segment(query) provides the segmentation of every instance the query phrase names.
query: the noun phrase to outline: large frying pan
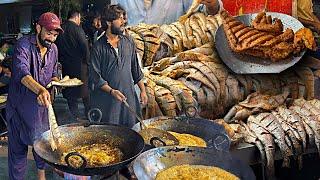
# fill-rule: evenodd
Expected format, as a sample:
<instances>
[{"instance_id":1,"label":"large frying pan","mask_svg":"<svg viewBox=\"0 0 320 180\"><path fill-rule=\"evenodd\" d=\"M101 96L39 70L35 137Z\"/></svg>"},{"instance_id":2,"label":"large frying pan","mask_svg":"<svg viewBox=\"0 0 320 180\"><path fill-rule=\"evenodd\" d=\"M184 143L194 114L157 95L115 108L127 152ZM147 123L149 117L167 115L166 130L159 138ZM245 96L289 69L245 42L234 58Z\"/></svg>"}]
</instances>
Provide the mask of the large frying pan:
<instances>
[{"instance_id":1,"label":"large frying pan","mask_svg":"<svg viewBox=\"0 0 320 180\"><path fill-rule=\"evenodd\" d=\"M36 140L34 144L34 149L37 154L45 161L50 165L62 171L74 174L81 175L110 175L114 173L122 168L129 163L141 153L144 147L144 142L142 138L139 134L132 130L128 128L120 126L112 125L108 125L100 123L77 123L68 125L58 126L59 130L63 136L63 143L56 151L52 151L50 144L48 139L49 131L43 133L40 139ZM60 159L64 151L83 145L88 145L94 143L106 143L114 147L118 147L121 151L123 153L123 157L121 162L102 167L86 167L85 161L80 168L75 168L69 165L61 163ZM82 156L78 154L74 155Z\"/></svg>"},{"instance_id":2,"label":"large frying pan","mask_svg":"<svg viewBox=\"0 0 320 180\"><path fill-rule=\"evenodd\" d=\"M269 59L265 59L247 55L242 55L238 53L233 52L229 46L225 33L223 29L223 24L217 30L215 38L216 48L218 52L220 57L227 66L234 72L238 74L245 74L268 73L279 73L284 70L292 66L299 61L305 52L305 50L296 57L290 57L286 59L277 62L273 62ZM267 15L271 15L273 19L274 18L279 18L282 22L284 26L284 29L291 28L295 32L303 27L302 23L293 17L285 14L273 12L267 12ZM250 25L252 21L257 15L257 13L253 14L247 14L235 17L246 25Z\"/></svg>"},{"instance_id":3,"label":"large frying pan","mask_svg":"<svg viewBox=\"0 0 320 180\"><path fill-rule=\"evenodd\" d=\"M158 172L164 169L177 165L187 164L194 165L202 165L213 166L221 168L235 175L241 179L248 180L255 179L255 175L250 167L231 155L229 152L223 151L218 150L214 148L207 148L195 147L168 146L164 147L160 147L156 148L146 151L138 156L135 160L133 166L134 172L139 180L146 180L155 179Z\"/></svg>"},{"instance_id":4,"label":"large frying pan","mask_svg":"<svg viewBox=\"0 0 320 180\"><path fill-rule=\"evenodd\" d=\"M214 148L226 151L228 151L230 146L230 141L225 131L224 127L218 124L213 122L206 119L199 118L183 117L185 116L174 117L160 116L158 117L145 120L144 119L144 123L148 126L152 125L152 127L167 131L172 131L180 133L185 133L197 136L205 140L208 148ZM132 129L138 132L140 131L140 123L136 123ZM152 148L152 142L146 143L146 148L148 149Z\"/></svg>"}]
</instances>

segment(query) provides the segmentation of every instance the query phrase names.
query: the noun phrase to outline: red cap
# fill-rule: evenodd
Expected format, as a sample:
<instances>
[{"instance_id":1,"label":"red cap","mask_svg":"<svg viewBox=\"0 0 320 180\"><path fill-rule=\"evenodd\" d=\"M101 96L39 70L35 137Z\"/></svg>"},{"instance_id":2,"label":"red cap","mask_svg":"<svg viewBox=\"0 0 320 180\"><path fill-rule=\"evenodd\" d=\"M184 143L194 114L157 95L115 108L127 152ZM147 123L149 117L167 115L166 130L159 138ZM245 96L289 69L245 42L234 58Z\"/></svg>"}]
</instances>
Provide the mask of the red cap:
<instances>
[{"instance_id":1,"label":"red cap","mask_svg":"<svg viewBox=\"0 0 320 180\"><path fill-rule=\"evenodd\" d=\"M50 12L45 12L47 13L43 13L40 17L38 21L38 24L42 26L48 30L49 31L56 30L62 33L63 33L63 30L60 25L61 24L60 20L55 14Z\"/></svg>"}]
</instances>

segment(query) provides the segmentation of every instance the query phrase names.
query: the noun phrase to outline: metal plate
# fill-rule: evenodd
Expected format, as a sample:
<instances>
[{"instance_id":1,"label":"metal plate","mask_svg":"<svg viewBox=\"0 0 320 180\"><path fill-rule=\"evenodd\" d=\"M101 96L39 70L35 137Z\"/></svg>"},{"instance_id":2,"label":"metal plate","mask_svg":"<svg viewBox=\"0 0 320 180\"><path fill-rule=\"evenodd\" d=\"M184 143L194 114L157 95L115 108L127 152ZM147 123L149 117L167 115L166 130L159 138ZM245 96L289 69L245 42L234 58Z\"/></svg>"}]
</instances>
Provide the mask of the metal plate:
<instances>
[{"instance_id":1,"label":"metal plate","mask_svg":"<svg viewBox=\"0 0 320 180\"><path fill-rule=\"evenodd\" d=\"M273 62L269 59L265 59L252 56L248 55L245 55L233 52L229 46L223 27L224 26L220 26L217 31L215 38L216 48L218 52L220 57L227 66L234 72L238 74L246 74L269 73L279 73L284 70L292 66L300 60L303 55L304 55L305 51L301 52L298 57L290 57L286 59L277 62ZM300 21L291 16L285 14L272 12L268 12L267 15L271 15L273 19L274 18L278 18L283 22L284 29L291 28L295 32L304 27ZM249 26L257 15L257 13L254 14L250 14L242 15L235 18Z\"/></svg>"}]
</instances>

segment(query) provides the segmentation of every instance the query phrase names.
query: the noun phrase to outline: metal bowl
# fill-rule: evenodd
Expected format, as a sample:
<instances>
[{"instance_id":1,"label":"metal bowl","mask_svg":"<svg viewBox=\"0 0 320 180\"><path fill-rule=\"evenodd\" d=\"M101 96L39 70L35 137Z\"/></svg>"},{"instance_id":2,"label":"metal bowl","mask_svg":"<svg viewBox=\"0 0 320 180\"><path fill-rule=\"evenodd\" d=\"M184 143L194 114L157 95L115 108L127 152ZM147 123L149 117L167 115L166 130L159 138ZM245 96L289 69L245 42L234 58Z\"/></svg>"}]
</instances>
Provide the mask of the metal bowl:
<instances>
[{"instance_id":1,"label":"metal bowl","mask_svg":"<svg viewBox=\"0 0 320 180\"><path fill-rule=\"evenodd\" d=\"M177 165L189 164L190 165L200 165L213 166L218 167L227 171L235 175L241 179L251 180L256 178L251 168L246 164L234 157L228 152L218 150L214 148L188 147L177 146L175 147L171 146L167 146L163 147L156 148L146 151L138 156L135 160L133 166L134 172L139 180L144 180L155 179L156 175L162 170Z\"/></svg>"}]
</instances>

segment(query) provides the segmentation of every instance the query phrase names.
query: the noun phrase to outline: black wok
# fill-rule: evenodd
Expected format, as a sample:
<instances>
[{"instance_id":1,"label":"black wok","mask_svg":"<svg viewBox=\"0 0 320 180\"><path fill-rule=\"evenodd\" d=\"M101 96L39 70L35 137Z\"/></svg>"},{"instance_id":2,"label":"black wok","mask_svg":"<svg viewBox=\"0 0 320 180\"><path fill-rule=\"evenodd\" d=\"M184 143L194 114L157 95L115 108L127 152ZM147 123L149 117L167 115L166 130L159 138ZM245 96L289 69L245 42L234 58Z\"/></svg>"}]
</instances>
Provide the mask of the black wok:
<instances>
[{"instance_id":1,"label":"black wok","mask_svg":"<svg viewBox=\"0 0 320 180\"><path fill-rule=\"evenodd\" d=\"M158 117L145 120L144 119L144 123L148 126L152 125L152 127L167 131L172 131L180 133L185 133L193 135L201 138L205 140L208 148L214 148L226 151L228 151L230 146L230 141L225 131L224 127L218 124L213 122L206 119L180 116L181 117L172 117L160 116ZM140 123L136 123L132 129L138 132L140 131ZM146 143L146 149L152 148L152 142Z\"/></svg>"},{"instance_id":2,"label":"black wok","mask_svg":"<svg viewBox=\"0 0 320 180\"><path fill-rule=\"evenodd\" d=\"M255 179L255 175L250 167L231 155L229 152L223 151L218 150L214 148L188 147L176 146L177 147L169 146L164 147L160 147L149 150L144 152L137 157L134 162L133 166L134 172L139 180L144 180L155 179L158 172L164 169L177 165L187 164L192 165L202 165L213 166L221 168L235 175L241 179L248 180Z\"/></svg>"},{"instance_id":3,"label":"black wok","mask_svg":"<svg viewBox=\"0 0 320 180\"><path fill-rule=\"evenodd\" d=\"M98 123L76 123L67 125L59 126L59 130L63 136L63 141L62 145L58 147L57 151L52 151L50 144L48 139L49 131L43 133L40 139L36 140L34 144L34 149L37 154L45 161L50 165L62 171L74 174L81 175L108 175L112 174L121 169L139 155L142 151L144 147L144 142L142 138L139 134L132 130L128 128L115 125L109 125ZM93 144L96 143L101 144L105 143L115 147L119 148L123 154L123 157L121 162L116 163L101 167L86 167L86 163L85 160L81 167L75 168L71 166L61 162L62 153L72 149L80 146Z\"/></svg>"}]
</instances>

